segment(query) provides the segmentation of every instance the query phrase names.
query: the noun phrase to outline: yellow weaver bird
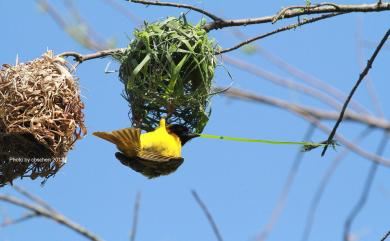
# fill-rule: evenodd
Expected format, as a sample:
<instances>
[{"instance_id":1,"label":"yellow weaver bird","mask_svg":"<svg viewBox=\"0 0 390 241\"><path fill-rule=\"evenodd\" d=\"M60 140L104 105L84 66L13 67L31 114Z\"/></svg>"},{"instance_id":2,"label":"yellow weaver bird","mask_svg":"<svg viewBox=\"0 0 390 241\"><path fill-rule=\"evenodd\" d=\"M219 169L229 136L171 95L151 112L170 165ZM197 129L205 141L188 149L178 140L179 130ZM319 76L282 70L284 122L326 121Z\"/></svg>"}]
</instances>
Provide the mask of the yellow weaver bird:
<instances>
[{"instance_id":1,"label":"yellow weaver bird","mask_svg":"<svg viewBox=\"0 0 390 241\"><path fill-rule=\"evenodd\" d=\"M138 128L127 128L109 132L95 132L92 134L115 144L120 152L115 153L116 158L123 164L144 175L151 178L169 174L173 172L182 164L184 160L181 155L181 149L184 144L191 139L200 135L196 134L190 133L188 129L181 125L166 125L165 119L161 119L158 127L153 131L141 134L141 130Z\"/></svg>"}]
</instances>

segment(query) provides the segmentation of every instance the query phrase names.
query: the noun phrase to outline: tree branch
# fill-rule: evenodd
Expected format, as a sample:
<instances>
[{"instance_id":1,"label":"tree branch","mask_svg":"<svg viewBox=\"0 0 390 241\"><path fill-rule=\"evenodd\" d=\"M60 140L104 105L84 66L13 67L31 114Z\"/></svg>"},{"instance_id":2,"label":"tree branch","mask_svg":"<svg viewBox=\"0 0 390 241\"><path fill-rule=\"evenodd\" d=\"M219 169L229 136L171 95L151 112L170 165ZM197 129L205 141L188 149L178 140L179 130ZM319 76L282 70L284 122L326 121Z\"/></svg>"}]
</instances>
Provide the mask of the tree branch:
<instances>
[{"instance_id":1,"label":"tree branch","mask_svg":"<svg viewBox=\"0 0 390 241\"><path fill-rule=\"evenodd\" d=\"M71 31L72 27L65 19L65 18L61 16L60 12L47 1L45 0L35 0L38 5L46 12L49 14L49 15L58 26L75 40L83 46L89 49L98 50L106 48L102 44L98 42L98 39L97 39L92 38L97 36L90 36L87 34L79 34L79 35L74 32Z\"/></svg>"},{"instance_id":2,"label":"tree branch","mask_svg":"<svg viewBox=\"0 0 390 241\"><path fill-rule=\"evenodd\" d=\"M339 15L343 14L345 13L332 13L328 14L325 14L318 17L307 19L302 20L297 23L288 25L284 27L275 30L255 37L246 40L230 48L224 49L216 53L219 54L226 53L237 49L252 42L268 37L277 33L278 33L289 30L294 29L300 26L318 21Z\"/></svg>"},{"instance_id":3,"label":"tree branch","mask_svg":"<svg viewBox=\"0 0 390 241\"><path fill-rule=\"evenodd\" d=\"M316 112L306 112L307 108L299 108L300 106L293 104L291 104L285 101L271 98L267 97L254 95L246 92L238 91L234 89L229 89L222 93L223 94L235 98L244 99L276 106L289 111L298 115L317 126L321 130L326 133L330 133L331 131L329 128L319 122L319 118L316 118L315 115L311 115ZM390 167L390 160L384 158L375 154L366 151L362 149L353 143L342 136L335 133L335 138L342 144L357 154L367 159L378 163L382 165ZM320 111L318 114L322 115Z\"/></svg>"},{"instance_id":4,"label":"tree branch","mask_svg":"<svg viewBox=\"0 0 390 241\"><path fill-rule=\"evenodd\" d=\"M382 117L380 118L385 118L385 114L384 113L380 102L378 98L378 95L376 90L372 79L369 74L368 74L365 79L366 79L365 84L366 82L365 88L366 86L367 93L370 98L370 101L377 116ZM363 38L362 33L363 31L362 20L363 19L359 18L357 23L356 36L356 54L358 66L361 69L363 69L365 65L364 60L365 58L363 52ZM350 106L354 105L353 104L353 100L352 99L349 105ZM382 49L384 50L385 45Z\"/></svg>"},{"instance_id":5,"label":"tree branch","mask_svg":"<svg viewBox=\"0 0 390 241\"><path fill-rule=\"evenodd\" d=\"M207 31L228 27L237 26L244 26L253 24L272 23L276 22L280 19L284 19L291 18L299 16L316 14L331 13L339 13L362 12L373 12L386 11L390 10L390 3L357 4L347 5L341 5L330 3L321 4L310 6L293 6L285 8L280 11L275 15L267 16L256 18L242 19L220 20L215 21L207 24L203 27Z\"/></svg>"},{"instance_id":6,"label":"tree branch","mask_svg":"<svg viewBox=\"0 0 390 241\"><path fill-rule=\"evenodd\" d=\"M347 218L345 221L344 225L343 240L346 241L350 241L349 236L351 232L351 227L353 222L365 205L370 194L371 189L372 185L373 182L378 169L378 163L372 162L371 166L367 175L363 189L361 194L360 197L355 205L352 209ZM377 151L377 155L382 155L387 144L388 140L388 133L384 133L381 141L379 144Z\"/></svg>"},{"instance_id":7,"label":"tree branch","mask_svg":"<svg viewBox=\"0 0 390 241\"><path fill-rule=\"evenodd\" d=\"M261 95L257 95L249 92L240 90L235 88L231 88L221 93L229 97L238 98L251 101L254 101L292 111L301 115L308 115L321 120L337 120L339 114L334 111L327 111L308 107L296 104L286 101L279 99L274 98ZM360 123L364 125L370 126L387 131L390 131L390 122L384 119L379 118L361 114L355 114L354 112L346 111L344 118L345 121L349 121L356 122ZM218 87L214 89L219 92L225 88Z\"/></svg>"},{"instance_id":8,"label":"tree branch","mask_svg":"<svg viewBox=\"0 0 390 241\"><path fill-rule=\"evenodd\" d=\"M140 204L141 194L140 192L137 192L133 209L133 215L132 226L130 234L130 241L135 241L136 237L137 229L138 225L139 213Z\"/></svg>"},{"instance_id":9,"label":"tree branch","mask_svg":"<svg viewBox=\"0 0 390 241\"><path fill-rule=\"evenodd\" d=\"M8 219L6 220L1 224L0 223L0 227L4 227L20 223L39 216L35 213L34 212L30 212L18 218L11 220Z\"/></svg>"},{"instance_id":10,"label":"tree branch","mask_svg":"<svg viewBox=\"0 0 390 241\"><path fill-rule=\"evenodd\" d=\"M334 126L328 138L327 143L331 143L336 133L338 127L342 121L346 110L349 103L353 95L364 78L368 73L371 68L374 61L376 57L380 51L382 47L388 38L390 34L390 28L389 28L378 45L370 59L369 59L365 68L361 74L360 74L359 78L353 87L345 102L341 111L339 117ZM321 154L323 156L326 152L328 145L325 145L325 146Z\"/></svg>"},{"instance_id":11,"label":"tree branch","mask_svg":"<svg viewBox=\"0 0 390 241\"><path fill-rule=\"evenodd\" d=\"M302 80L309 85L318 89L334 97L338 100L344 101L347 96L338 89L315 77L301 70L294 66L272 53L266 50L260 46L256 44L254 44L255 49L258 54L262 56L268 60L277 67L297 78ZM367 109L352 99L350 106L353 110L358 112L362 112L367 115L369 112ZM243 39L247 38L243 32L236 28L237 29L232 29L233 34L238 38Z\"/></svg>"},{"instance_id":12,"label":"tree branch","mask_svg":"<svg viewBox=\"0 0 390 241\"><path fill-rule=\"evenodd\" d=\"M13 184L12 187L14 189L19 193L37 204L48 210L53 211L51 212L56 212L52 207L39 197L32 194L27 191L21 187L15 184Z\"/></svg>"},{"instance_id":13,"label":"tree branch","mask_svg":"<svg viewBox=\"0 0 390 241\"><path fill-rule=\"evenodd\" d=\"M172 7L189 9L200 13L203 14L208 17L215 21L223 21L222 18L219 17L211 13L200 8L196 7L192 5L175 3L169 2L154 1L144 0L126 0L130 2L143 4L148 5L165 6Z\"/></svg>"},{"instance_id":14,"label":"tree branch","mask_svg":"<svg viewBox=\"0 0 390 241\"><path fill-rule=\"evenodd\" d=\"M35 213L36 215L45 217L52 220L57 222L78 233L88 239L94 241L101 241L103 240L99 238L95 235L88 231L88 230L69 220L65 217L58 213L47 210L44 208L36 205L30 204L14 197L6 195L0 194L0 200L7 202L12 204L29 210Z\"/></svg>"},{"instance_id":15,"label":"tree branch","mask_svg":"<svg viewBox=\"0 0 390 241\"><path fill-rule=\"evenodd\" d=\"M218 241L223 241L222 236L220 233L218 228L211 214L195 190L192 190L191 192L195 200L198 204L206 216L206 217L208 220Z\"/></svg>"},{"instance_id":16,"label":"tree branch","mask_svg":"<svg viewBox=\"0 0 390 241\"><path fill-rule=\"evenodd\" d=\"M99 32L94 30L94 29L83 16L83 14L79 12L78 8L75 5L73 0L62 0L69 13L75 21L76 23L75 27L81 26L85 27L85 33L83 37L85 37L83 39L87 41L95 42L97 47L96 49L101 50L108 48L104 42L106 41L101 37L101 36ZM72 29L71 25L67 24L68 25L65 29L65 31L68 31L71 35L73 31L69 30ZM83 31L79 31L80 34Z\"/></svg>"},{"instance_id":17,"label":"tree branch","mask_svg":"<svg viewBox=\"0 0 390 241\"><path fill-rule=\"evenodd\" d=\"M289 193L292 186L301 164L305 153L300 150L298 150L293 163L290 168L288 176L285 182L282 190L279 196L275 206L273 209L271 214L266 224L262 230L256 241L262 241L266 240L268 236L277 222L283 211L288 198ZM315 125L311 124L305 134L303 140L310 140L315 130Z\"/></svg>"},{"instance_id":18,"label":"tree branch","mask_svg":"<svg viewBox=\"0 0 390 241\"><path fill-rule=\"evenodd\" d=\"M120 13L126 17L131 21L136 24L139 25L143 22L139 17L135 15L120 4L119 3L118 1L114 0L102 0L104 1L108 4L110 5Z\"/></svg>"},{"instance_id":19,"label":"tree branch","mask_svg":"<svg viewBox=\"0 0 390 241\"><path fill-rule=\"evenodd\" d=\"M80 63L81 63L88 60L105 57L108 56L113 55L120 52L124 50L124 48L114 48L116 49L111 49L99 51L94 53L90 54L83 55L77 52L70 51L68 52L64 52L56 56L63 57L74 57L74 60Z\"/></svg>"},{"instance_id":20,"label":"tree branch","mask_svg":"<svg viewBox=\"0 0 390 241\"><path fill-rule=\"evenodd\" d=\"M381 241L385 241L390 235L390 231L389 231L382 237Z\"/></svg>"},{"instance_id":21,"label":"tree branch","mask_svg":"<svg viewBox=\"0 0 390 241\"><path fill-rule=\"evenodd\" d=\"M315 88L310 87L295 81L281 77L275 74L262 69L254 65L238 59L232 58L226 55L223 55L223 60L228 63L238 68L254 75L268 80L272 82L285 88L294 90L305 94L321 101L331 107L337 110L341 110L341 104L336 100L327 94Z\"/></svg>"},{"instance_id":22,"label":"tree branch","mask_svg":"<svg viewBox=\"0 0 390 241\"><path fill-rule=\"evenodd\" d=\"M318 187L315 192L314 196L310 204L310 205L302 235L301 241L305 241L309 240L309 238L315 219L317 210L320 202L323 196L325 190L331 178L338 167L342 159L343 159L348 155L350 151L349 149L344 149L340 154L335 157L329 167L325 171L321 178L320 183ZM353 142L358 144L364 139L372 132L372 128L367 128L361 132L356 138L354 138Z\"/></svg>"}]
</instances>

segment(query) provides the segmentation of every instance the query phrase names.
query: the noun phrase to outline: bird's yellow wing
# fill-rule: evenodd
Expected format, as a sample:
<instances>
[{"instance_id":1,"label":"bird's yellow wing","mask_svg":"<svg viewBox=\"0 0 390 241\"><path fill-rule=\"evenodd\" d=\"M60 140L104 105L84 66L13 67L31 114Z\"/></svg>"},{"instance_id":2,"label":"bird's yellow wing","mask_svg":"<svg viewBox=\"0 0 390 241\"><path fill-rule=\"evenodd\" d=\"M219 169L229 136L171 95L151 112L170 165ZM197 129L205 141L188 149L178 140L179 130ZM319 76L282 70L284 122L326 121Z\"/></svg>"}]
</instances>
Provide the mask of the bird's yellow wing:
<instances>
[{"instance_id":1,"label":"bird's yellow wing","mask_svg":"<svg viewBox=\"0 0 390 241\"><path fill-rule=\"evenodd\" d=\"M136 128L124 128L126 129L122 129L110 132L94 132L93 135L94 135L101 138L106 140L116 145L118 149L129 157L137 156L137 155L140 150L141 145L140 142L140 129Z\"/></svg>"}]
</instances>

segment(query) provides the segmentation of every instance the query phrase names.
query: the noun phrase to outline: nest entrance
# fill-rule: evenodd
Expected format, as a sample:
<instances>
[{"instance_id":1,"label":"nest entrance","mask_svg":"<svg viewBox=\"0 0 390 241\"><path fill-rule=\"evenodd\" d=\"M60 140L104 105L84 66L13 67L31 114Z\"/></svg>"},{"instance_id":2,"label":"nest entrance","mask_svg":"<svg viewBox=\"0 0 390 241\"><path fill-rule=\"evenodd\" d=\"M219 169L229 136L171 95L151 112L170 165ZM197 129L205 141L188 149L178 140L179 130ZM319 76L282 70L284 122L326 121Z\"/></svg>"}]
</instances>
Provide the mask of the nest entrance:
<instances>
[{"instance_id":1,"label":"nest entrance","mask_svg":"<svg viewBox=\"0 0 390 241\"><path fill-rule=\"evenodd\" d=\"M17 177L30 177L32 180L39 176L43 176L46 179L53 175L62 167L63 163L60 159L56 160L53 152L36 140L32 134L27 133L21 134L23 133L0 133L0 164L1 168L0 179L0 186L1 186L7 183L11 183Z\"/></svg>"}]
</instances>

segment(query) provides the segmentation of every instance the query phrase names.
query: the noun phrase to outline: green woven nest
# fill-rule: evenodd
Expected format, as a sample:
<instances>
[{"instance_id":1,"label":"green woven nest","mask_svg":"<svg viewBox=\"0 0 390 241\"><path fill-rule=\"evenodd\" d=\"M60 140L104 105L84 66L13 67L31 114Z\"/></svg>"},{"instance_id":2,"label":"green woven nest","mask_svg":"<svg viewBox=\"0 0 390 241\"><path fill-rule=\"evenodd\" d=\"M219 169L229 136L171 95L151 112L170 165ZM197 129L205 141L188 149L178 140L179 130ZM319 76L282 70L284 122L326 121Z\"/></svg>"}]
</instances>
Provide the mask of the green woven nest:
<instances>
[{"instance_id":1,"label":"green woven nest","mask_svg":"<svg viewBox=\"0 0 390 241\"><path fill-rule=\"evenodd\" d=\"M206 31L202 29L202 22L195 26L189 24L183 19L170 17L163 21L150 24L145 23L144 29L134 31L135 38L123 52L116 57L120 62L119 77L125 85L125 91L124 96L129 103L131 110L131 117L133 126L149 131L157 126L161 117L166 117L168 123L185 125L191 131L201 133L208 121L210 113L210 102L212 81L217 63L215 53L217 46L214 41L208 38Z\"/></svg>"}]
</instances>

